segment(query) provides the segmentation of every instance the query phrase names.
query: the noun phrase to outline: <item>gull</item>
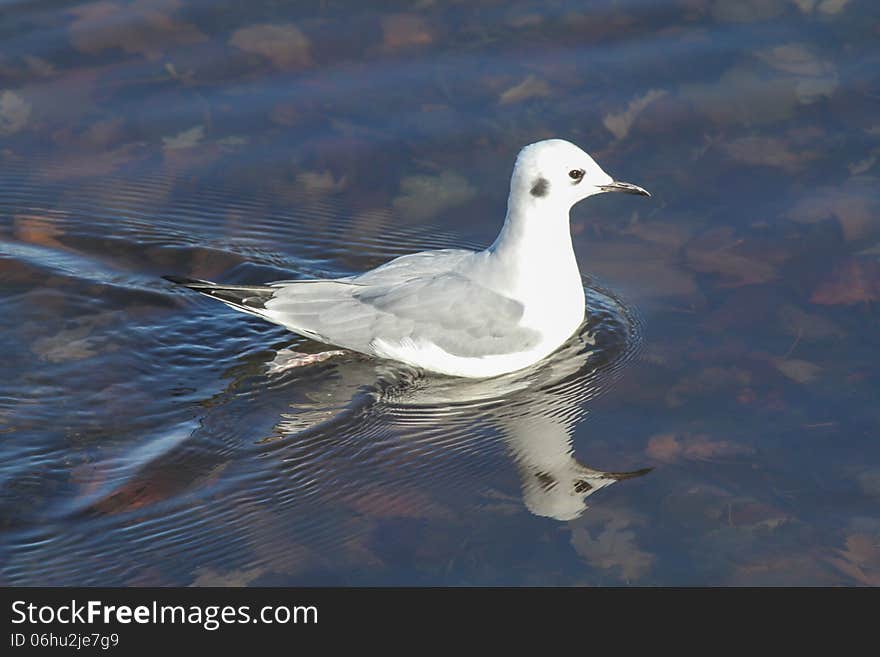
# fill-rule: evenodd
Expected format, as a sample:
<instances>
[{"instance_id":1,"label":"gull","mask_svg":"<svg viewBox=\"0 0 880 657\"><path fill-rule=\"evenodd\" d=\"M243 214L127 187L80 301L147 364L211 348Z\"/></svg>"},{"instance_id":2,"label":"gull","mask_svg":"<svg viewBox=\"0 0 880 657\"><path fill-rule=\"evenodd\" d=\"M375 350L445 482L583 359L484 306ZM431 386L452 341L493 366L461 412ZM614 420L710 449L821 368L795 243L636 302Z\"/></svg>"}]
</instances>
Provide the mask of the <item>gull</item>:
<instances>
[{"instance_id":1,"label":"gull","mask_svg":"<svg viewBox=\"0 0 880 657\"><path fill-rule=\"evenodd\" d=\"M562 346L583 322L586 308L582 279L572 245L569 223L570 209L581 200L607 191L651 196L647 191L633 184L615 181L584 151L566 140L550 139L527 145L518 154L511 178L506 217L497 239L485 250L442 249L404 255L361 274L333 279L287 280L261 285L227 285L175 276L167 279L316 341L379 358L398 361L423 370L459 377L486 378L521 370L540 361Z\"/></svg>"}]
</instances>

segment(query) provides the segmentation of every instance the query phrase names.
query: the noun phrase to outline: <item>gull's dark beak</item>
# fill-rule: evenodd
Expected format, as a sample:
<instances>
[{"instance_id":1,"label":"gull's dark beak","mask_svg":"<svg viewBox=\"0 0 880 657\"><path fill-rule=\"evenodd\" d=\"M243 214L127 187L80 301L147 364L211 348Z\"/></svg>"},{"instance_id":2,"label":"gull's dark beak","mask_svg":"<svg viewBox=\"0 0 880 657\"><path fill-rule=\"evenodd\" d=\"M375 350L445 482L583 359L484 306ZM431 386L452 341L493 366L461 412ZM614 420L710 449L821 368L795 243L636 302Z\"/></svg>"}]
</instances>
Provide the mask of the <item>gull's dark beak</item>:
<instances>
[{"instance_id":1,"label":"gull's dark beak","mask_svg":"<svg viewBox=\"0 0 880 657\"><path fill-rule=\"evenodd\" d=\"M600 185L599 188L604 192L620 192L632 194L642 195L650 197L651 195L649 192L642 188L633 184L615 181L606 185Z\"/></svg>"},{"instance_id":2,"label":"gull's dark beak","mask_svg":"<svg viewBox=\"0 0 880 657\"><path fill-rule=\"evenodd\" d=\"M642 476L654 470L651 467L629 472L609 472L603 473L606 478L611 478L619 481L620 480L634 478Z\"/></svg>"}]
</instances>

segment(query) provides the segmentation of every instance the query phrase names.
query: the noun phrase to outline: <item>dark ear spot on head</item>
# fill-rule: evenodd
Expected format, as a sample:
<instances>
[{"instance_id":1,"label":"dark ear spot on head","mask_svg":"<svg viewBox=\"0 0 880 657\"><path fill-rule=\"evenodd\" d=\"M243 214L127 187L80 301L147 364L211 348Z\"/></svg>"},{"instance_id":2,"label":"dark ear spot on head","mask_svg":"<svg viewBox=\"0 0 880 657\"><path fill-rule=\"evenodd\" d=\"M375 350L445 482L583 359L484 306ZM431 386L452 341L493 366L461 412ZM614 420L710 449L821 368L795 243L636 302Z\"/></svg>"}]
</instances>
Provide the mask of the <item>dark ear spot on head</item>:
<instances>
[{"instance_id":1,"label":"dark ear spot on head","mask_svg":"<svg viewBox=\"0 0 880 657\"><path fill-rule=\"evenodd\" d=\"M531 194L536 197L541 197L546 196L549 190L549 181L543 177L539 177L534 181L530 191Z\"/></svg>"}]
</instances>

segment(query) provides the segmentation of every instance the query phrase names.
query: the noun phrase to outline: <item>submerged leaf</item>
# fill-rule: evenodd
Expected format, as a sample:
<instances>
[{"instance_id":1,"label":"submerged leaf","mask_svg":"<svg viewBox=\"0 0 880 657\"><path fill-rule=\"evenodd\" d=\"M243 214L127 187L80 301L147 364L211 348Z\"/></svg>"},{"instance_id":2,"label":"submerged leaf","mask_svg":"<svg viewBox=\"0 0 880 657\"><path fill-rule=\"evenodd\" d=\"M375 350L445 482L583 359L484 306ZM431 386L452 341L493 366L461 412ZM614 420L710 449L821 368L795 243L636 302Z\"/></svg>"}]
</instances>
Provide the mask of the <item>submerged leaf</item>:
<instances>
[{"instance_id":1,"label":"submerged leaf","mask_svg":"<svg viewBox=\"0 0 880 657\"><path fill-rule=\"evenodd\" d=\"M832 96L838 85L838 77L836 69L832 62L821 59L804 44L798 43L790 43L758 51L757 57L776 70L793 75L798 77L795 86L795 92L800 102L804 104L811 104L823 98Z\"/></svg>"},{"instance_id":2,"label":"submerged leaf","mask_svg":"<svg viewBox=\"0 0 880 657\"><path fill-rule=\"evenodd\" d=\"M201 142L204 136L204 126L197 126L181 132L171 137L162 137L164 150L173 150L190 148Z\"/></svg>"},{"instance_id":3,"label":"submerged leaf","mask_svg":"<svg viewBox=\"0 0 880 657\"><path fill-rule=\"evenodd\" d=\"M587 239L580 240L576 248L583 249L590 264L591 272L614 282L635 298L679 298L693 301L700 299L700 292L695 282L693 274L677 262L677 255L665 244L638 242L632 240L618 241Z\"/></svg>"},{"instance_id":4,"label":"submerged leaf","mask_svg":"<svg viewBox=\"0 0 880 657\"><path fill-rule=\"evenodd\" d=\"M669 463L685 460L701 460L710 461L720 458L753 453L753 449L745 445L725 440L712 440L708 436L701 434L691 436L672 433L664 433L652 436L649 440L646 450L647 455L659 461Z\"/></svg>"},{"instance_id":5,"label":"submerged leaf","mask_svg":"<svg viewBox=\"0 0 880 657\"><path fill-rule=\"evenodd\" d=\"M533 98L540 97L545 97L550 95L550 87L546 81L534 75L530 75L519 84L509 88L501 94L499 101L501 105L517 103Z\"/></svg>"},{"instance_id":6,"label":"submerged leaf","mask_svg":"<svg viewBox=\"0 0 880 657\"><path fill-rule=\"evenodd\" d=\"M835 552L840 556L830 558L829 561L842 572L853 578L858 583L867 586L880 586L880 537L861 533L857 533L847 536L845 550L840 549Z\"/></svg>"},{"instance_id":7,"label":"submerged leaf","mask_svg":"<svg viewBox=\"0 0 880 657\"><path fill-rule=\"evenodd\" d=\"M737 66L725 72L717 82L704 84L686 84L681 87L681 96L692 103L697 110L705 114L713 121L719 124L766 124L790 118L800 102L796 89L798 80L794 78L781 78L777 76L762 77L749 68Z\"/></svg>"},{"instance_id":8,"label":"submerged leaf","mask_svg":"<svg viewBox=\"0 0 880 657\"><path fill-rule=\"evenodd\" d=\"M433 42L433 36L424 18L416 14L393 14L382 17L383 47L387 50L396 50L428 45Z\"/></svg>"},{"instance_id":9,"label":"submerged leaf","mask_svg":"<svg viewBox=\"0 0 880 657\"><path fill-rule=\"evenodd\" d=\"M259 55L268 59L278 68L283 70L305 68L311 65L310 40L299 28L292 24L256 24L235 30L229 41L231 45L245 52Z\"/></svg>"},{"instance_id":10,"label":"submerged leaf","mask_svg":"<svg viewBox=\"0 0 880 657\"><path fill-rule=\"evenodd\" d=\"M750 385L752 377L750 371L735 367L724 368L720 367L708 367L708 368L686 376L667 390L666 397L667 406L674 407L681 406L687 399L716 394L720 392L730 392L735 393Z\"/></svg>"},{"instance_id":11,"label":"submerged leaf","mask_svg":"<svg viewBox=\"0 0 880 657\"><path fill-rule=\"evenodd\" d=\"M844 337L847 333L831 320L821 315L807 312L795 306L786 304L779 309L777 315L780 327L786 334L807 340L834 337Z\"/></svg>"},{"instance_id":12,"label":"submerged leaf","mask_svg":"<svg viewBox=\"0 0 880 657\"><path fill-rule=\"evenodd\" d=\"M772 67L780 71L797 75L819 77L834 72L833 64L820 58L809 50L807 44L797 43L790 43L758 51L757 57Z\"/></svg>"},{"instance_id":13,"label":"submerged leaf","mask_svg":"<svg viewBox=\"0 0 880 657\"><path fill-rule=\"evenodd\" d=\"M322 171L305 171L299 172L296 176L296 183L298 188L303 190L307 194L315 194L324 195L338 192L345 188L347 182L345 176L343 176L337 179L332 172L328 170Z\"/></svg>"},{"instance_id":14,"label":"submerged leaf","mask_svg":"<svg viewBox=\"0 0 880 657\"><path fill-rule=\"evenodd\" d=\"M628 105L626 109L618 113L608 114L603 118L603 125L618 139L622 139L627 136L635 119L652 103L656 100L664 96L668 93L664 90L653 89L642 95L632 100Z\"/></svg>"},{"instance_id":15,"label":"submerged leaf","mask_svg":"<svg viewBox=\"0 0 880 657\"><path fill-rule=\"evenodd\" d=\"M852 258L834 270L830 276L816 288L811 298L812 303L826 305L847 305L872 302L880 300L880 263L875 260Z\"/></svg>"},{"instance_id":16,"label":"submerged leaf","mask_svg":"<svg viewBox=\"0 0 880 657\"><path fill-rule=\"evenodd\" d=\"M746 164L755 165L777 167L791 173L797 172L818 157L817 153L810 152L794 153L786 141L775 137L752 136L738 139L728 142L721 147L733 159Z\"/></svg>"},{"instance_id":17,"label":"submerged leaf","mask_svg":"<svg viewBox=\"0 0 880 657\"><path fill-rule=\"evenodd\" d=\"M873 178L851 179L841 185L821 187L805 195L787 212L787 216L796 222L809 224L816 223L829 219L836 219L840 224L846 241L859 240L880 232L880 196L877 191L877 180Z\"/></svg>"},{"instance_id":18,"label":"submerged leaf","mask_svg":"<svg viewBox=\"0 0 880 657\"><path fill-rule=\"evenodd\" d=\"M875 468L875 469L862 472L857 475L856 479L863 493L868 496L876 498L880 498L880 469Z\"/></svg>"},{"instance_id":19,"label":"submerged leaf","mask_svg":"<svg viewBox=\"0 0 880 657\"><path fill-rule=\"evenodd\" d=\"M725 22L744 23L768 20L777 16L783 12L785 8L784 0L715 0L712 9L712 15L718 22Z\"/></svg>"},{"instance_id":20,"label":"submerged leaf","mask_svg":"<svg viewBox=\"0 0 880 657\"><path fill-rule=\"evenodd\" d=\"M796 359L775 359L773 362L774 366L786 377L798 383L804 384L809 383L817 379L822 369L821 367L815 364L804 360Z\"/></svg>"},{"instance_id":21,"label":"submerged leaf","mask_svg":"<svg viewBox=\"0 0 880 657\"><path fill-rule=\"evenodd\" d=\"M636 534L634 526L643 522L640 518L623 514L614 514L596 509L597 512L572 528L571 535L571 544L577 554L593 567L605 570L616 570L624 581L639 580L649 572L655 561L655 556L639 548L636 542ZM599 528L584 525L593 525L601 523Z\"/></svg>"},{"instance_id":22,"label":"submerged leaf","mask_svg":"<svg viewBox=\"0 0 880 657\"><path fill-rule=\"evenodd\" d=\"M0 136L9 136L22 130L28 122L31 112L31 104L15 92L9 90L5 90L0 93Z\"/></svg>"},{"instance_id":23,"label":"submerged leaf","mask_svg":"<svg viewBox=\"0 0 880 657\"><path fill-rule=\"evenodd\" d=\"M55 65L45 59L32 55L25 55L23 58L29 72L40 77L48 77L56 73Z\"/></svg>"},{"instance_id":24,"label":"submerged leaf","mask_svg":"<svg viewBox=\"0 0 880 657\"><path fill-rule=\"evenodd\" d=\"M435 176L429 175L415 175L401 179L400 185L401 193L392 202L395 212L406 220L417 221L429 219L452 207L465 203L475 196L477 190L460 174L447 170Z\"/></svg>"},{"instance_id":25,"label":"submerged leaf","mask_svg":"<svg viewBox=\"0 0 880 657\"><path fill-rule=\"evenodd\" d=\"M150 59L159 59L169 47L204 42L208 38L193 25L174 19L171 14L181 7L181 0L135 0L131 5L102 1L80 5L69 10L76 18L69 27L71 41L75 49L92 55L111 48L119 48L128 53L141 54Z\"/></svg>"},{"instance_id":26,"label":"submerged leaf","mask_svg":"<svg viewBox=\"0 0 880 657\"><path fill-rule=\"evenodd\" d=\"M818 6L818 10L823 13L830 15L836 14L840 12L849 4L850 0L822 0Z\"/></svg>"},{"instance_id":27,"label":"submerged leaf","mask_svg":"<svg viewBox=\"0 0 880 657\"><path fill-rule=\"evenodd\" d=\"M696 271L720 275L723 286L737 286L768 282L777 278L776 265L784 259L784 254L763 253L755 246L734 236L732 230L725 228L708 232L694 239L685 249L685 255L688 265Z\"/></svg>"},{"instance_id":28,"label":"submerged leaf","mask_svg":"<svg viewBox=\"0 0 880 657\"><path fill-rule=\"evenodd\" d=\"M838 76L835 74L821 78L809 78L803 79L797 82L795 89L798 98L802 104L811 104L817 102L823 98L831 97L838 86Z\"/></svg>"}]
</instances>

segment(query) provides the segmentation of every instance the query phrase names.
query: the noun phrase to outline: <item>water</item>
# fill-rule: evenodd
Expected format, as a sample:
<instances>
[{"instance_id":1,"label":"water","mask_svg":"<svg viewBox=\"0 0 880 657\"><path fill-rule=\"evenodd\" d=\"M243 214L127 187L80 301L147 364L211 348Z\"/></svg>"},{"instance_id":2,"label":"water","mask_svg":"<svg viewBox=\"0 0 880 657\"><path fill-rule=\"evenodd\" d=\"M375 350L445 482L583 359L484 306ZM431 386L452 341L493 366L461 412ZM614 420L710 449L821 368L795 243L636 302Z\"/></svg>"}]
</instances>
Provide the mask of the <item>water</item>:
<instances>
[{"instance_id":1,"label":"water","mask_svg":"<svg viewBox=\"0 0 880 657\"><path fill-rule=\"evenodd\" d=\"M880 260L880 10L869 0L633 0L584 2L250 3L160 0L90 3L0 2L0 310L0 581L9 584L200 585L212 584L880 585L880 367ZM488 245L501 225L512 158L525 143L552 136L568 138L589 150L612 175L650 189L653 199L596 197L575 208L571 224L592 314L578 335L540 367L491 381L454 381L350 354L280 374L270 371L279 349L320 352L321 346L163 282L163 273L251 283L281 278L348 275L417 249Z\"/></svg>"}]
</instances>

